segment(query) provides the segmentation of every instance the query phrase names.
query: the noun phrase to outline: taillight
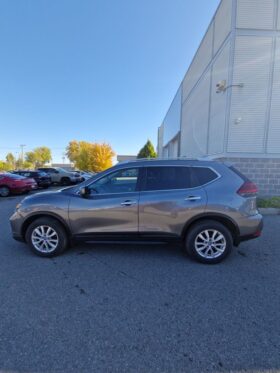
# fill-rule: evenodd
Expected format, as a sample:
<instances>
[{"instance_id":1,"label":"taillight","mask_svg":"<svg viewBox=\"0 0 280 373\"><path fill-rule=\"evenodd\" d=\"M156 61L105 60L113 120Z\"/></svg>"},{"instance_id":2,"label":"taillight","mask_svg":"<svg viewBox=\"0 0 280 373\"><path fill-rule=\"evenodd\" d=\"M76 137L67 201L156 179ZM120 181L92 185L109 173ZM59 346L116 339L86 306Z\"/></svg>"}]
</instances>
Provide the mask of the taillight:
<instances>
[{"instance_id":1,"label":"taillight","mask_svg":"<svg viewBox=\"0 0 280 373\"><path fill-rule=\"evenodd\" d=\"M237 192L239 195L247 197L251 196L255 196L258 192L258 187L253 182L249 181L245 181L244 183Z\"/></svg>"}]
</instances>

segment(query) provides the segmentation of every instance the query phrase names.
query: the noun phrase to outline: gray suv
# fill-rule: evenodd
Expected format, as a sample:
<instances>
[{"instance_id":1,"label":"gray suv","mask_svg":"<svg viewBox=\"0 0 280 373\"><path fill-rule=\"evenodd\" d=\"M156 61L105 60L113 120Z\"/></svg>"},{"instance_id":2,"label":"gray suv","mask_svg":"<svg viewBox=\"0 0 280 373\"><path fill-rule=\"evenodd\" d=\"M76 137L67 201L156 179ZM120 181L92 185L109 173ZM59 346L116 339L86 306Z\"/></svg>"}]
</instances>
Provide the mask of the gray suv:
<instances>
[{"instance_id":1,"label":"gray suv","mask_svg":"<svg viewBox=\"0 0 280 373\"><path fill-rule=\"evenodd\" d=\"M124 240L165 241L178 241L183 243L183 248L190 256L203 263L217 263L223 260L230 252L233 246L237 246L242 241L259 237L262 229L262 217L258 212L256 205L257 186L229 165L212 161L188 160L141 160L119 164L94 176L80 185L53 192L39 193L25 198L17 207L15 212L10 219L14 238L28 243L32 251L40 256L49 257L62 253L71 243L78 240L89 241L120 241Z\"/></svg>"}]
</instances>

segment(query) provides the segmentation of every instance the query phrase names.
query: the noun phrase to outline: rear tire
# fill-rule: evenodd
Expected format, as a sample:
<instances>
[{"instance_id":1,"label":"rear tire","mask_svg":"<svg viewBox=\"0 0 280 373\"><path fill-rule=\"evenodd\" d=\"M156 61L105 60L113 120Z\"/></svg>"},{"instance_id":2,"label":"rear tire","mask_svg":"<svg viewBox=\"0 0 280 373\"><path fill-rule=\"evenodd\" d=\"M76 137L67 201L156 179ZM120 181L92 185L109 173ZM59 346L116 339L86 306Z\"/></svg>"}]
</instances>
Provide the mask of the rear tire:
<instances>
[{"instance_id":1,"label":"rear tire","mask_svg":"<svg viewBox=\"0 0 280 373\"><path fill-rule=\"evenodd\" d=\"M61 223L56 220L51 218L46 217L44 218L40 218L31 223L28 228L26 232L26 240L32 252L39 256L44 257L51 257L59 255L64 251L65 251L68 245L68 240L66 232L64 228Z\"/></svg>"},{"instance_id":2,"label":"rear tire","mask_svg":"<svg viewBox=\"0 0 280 373\"><path fill-rule=\"evenodd\" d=\"M185 249L189 256L198 261L202 263L211 264L215 264L219 263L225 259L230 253L232 249L233 245L233 239L231 234L229 230L222 224L218 222L212 220L203 221L196 224L188 231L185 243Z\"/></svg>"},{"instance_id":3,"label":"rear tire","mask_svg":"<svg viewBox=\"0 0 280 373\"><path fill-rule=\"evenodd\" d=\"M60 184L64 186L68 186L71 185L71 181L70 178L66 177L62 177L61 180Z\"/></svg>"},{"instance_id":4,"label":"rear tire","mask_svg":"<svg viewBox=\"0 0 280 373\"><path fill-rule=\"evenodd\" d=\"M5 186L0 186L0 197L7 197L9 196L11 192L9 187Z\"/></svg>"}]
</instances>

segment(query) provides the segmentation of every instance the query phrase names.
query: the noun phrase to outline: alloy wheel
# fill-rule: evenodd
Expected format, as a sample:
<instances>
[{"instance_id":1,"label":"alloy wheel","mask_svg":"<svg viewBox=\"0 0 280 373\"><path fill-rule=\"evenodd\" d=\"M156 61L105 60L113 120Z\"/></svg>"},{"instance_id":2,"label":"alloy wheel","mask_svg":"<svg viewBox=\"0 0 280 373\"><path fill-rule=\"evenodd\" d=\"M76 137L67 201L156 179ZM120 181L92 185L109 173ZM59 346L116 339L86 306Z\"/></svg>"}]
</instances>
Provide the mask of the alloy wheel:
<instances>
[{"instance_id":1,"label":"alloy wheel","mask_svg":"<svg viewBox=\"0 0 280 373\"><path fill-rule=\"evenodd\" d=\"M47 225L40 225L34 229L31 236L31 240L33 245L35 249L42 253L49 253L53 252L57 248L59 241L58 233L55 230L55 229Z\"/></svg>"},{"instance_id":2,"label":"alloy wheel","mask_svg":"<svg viewBox=\"0 0 280 373\"><path fill-rule=\"evenodd\" d=\"M225 252L227 244L226 238L222 233L215 229L208 229L201 232L196 236L194 246L197 253L204 258L209 259L214 259L219 257Z\"/></svg>"}]
</instances>

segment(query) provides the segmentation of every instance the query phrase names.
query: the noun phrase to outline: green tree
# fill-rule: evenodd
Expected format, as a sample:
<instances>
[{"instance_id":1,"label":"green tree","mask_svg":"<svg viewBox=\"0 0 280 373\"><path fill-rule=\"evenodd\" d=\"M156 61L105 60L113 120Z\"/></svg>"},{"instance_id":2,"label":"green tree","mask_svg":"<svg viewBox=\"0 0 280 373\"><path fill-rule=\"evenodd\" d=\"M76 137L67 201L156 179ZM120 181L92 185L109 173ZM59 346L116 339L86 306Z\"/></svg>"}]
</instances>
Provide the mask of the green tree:
<instances>
[{"instance_id":1,"label":"green tree","mask_svg":"<svg viewBox=\"0 0 280 373\"><path fill-rule=\"evenodd\" d=\"M37 167L42 166L51 161L52 158L51 151L48 147L44 146L40 147L38 147L33 150L34 154L35 154L36 164Z\"/></svg>"},{"instance_id":2,"label":"green tree","mask_svg":"<svg viewBox=\"0 0 280 373\"><path fill-rule=\"evenodd\" d=\"M9 170L9 166L8 166L7 162L1 161L0 159L0 171L8 171Z\"/></svg>"},{"instance_id":3,"label":"green tree","mask_svg":"<svg viewBox=\"0 0 280 373\"><path fill-rule=\"evenodd\" d=\"M12 153L8 153L6 157L6 163L11 167L9 168L14 168L15 166L16 160L13 154Z\"/></svg>"},{"instance_id":4,"label":"green tree","mask_svg":"<svg viewBox=\"0 0 280 373\"><path fill-rule=\"evenodd\" d=\"M51 155L51 151L48 147L42 146L43 147L38 147L33 150L34 151L26 152L25 157L25 161L34 166L32 167L38 167L42 166L51 161L52 157Z\"/></svg>"},{"instance_id":5,"label":"green tree","mask_svg":"<svg viewBox=\"0 0 280 373\"><path fill-rule=\"evenodd\" d=\"M34 168L36 164L36 156L34 152L32 151L28 151L30 152L26 152L25 155L25 162L27 162L33 165Z\"/></svg>"},{"instance_id":6,"label":"green tree","mask_svg":"<svg viewBox=\"0 0 280 373\"><path fill-rule=\"evenodd\" d=\"M102 171L112 166L113 160L114 152L110 145L106 143L93 143L82 141L78 141L74 140L69 143L66 149L66 154L70 161L74 163L76 168L83 170L89 171L98 172Z\"/></svg>"},{"instance_id":7,"label":"green tree","mask_svg":"<svg viewBox=\"0 0 280 373\"><path fill-rule=\"evenodd\" d=\"M147 140L146 144L142 147L137 156L137 158L156 158L157 156L157 154L155 150L153 145L150 140Z\"/></svg>"}]
</instances>

